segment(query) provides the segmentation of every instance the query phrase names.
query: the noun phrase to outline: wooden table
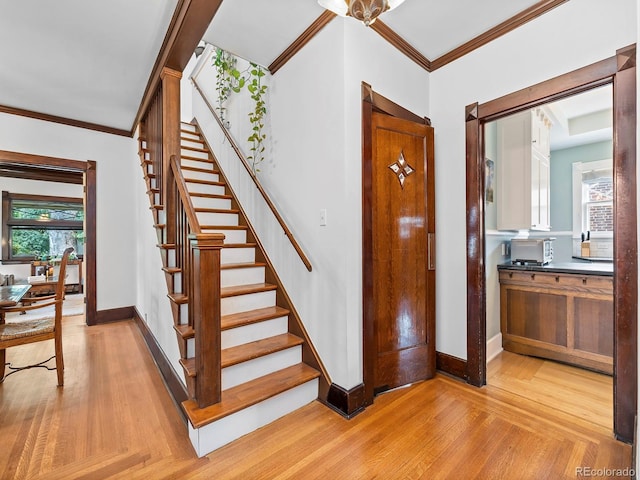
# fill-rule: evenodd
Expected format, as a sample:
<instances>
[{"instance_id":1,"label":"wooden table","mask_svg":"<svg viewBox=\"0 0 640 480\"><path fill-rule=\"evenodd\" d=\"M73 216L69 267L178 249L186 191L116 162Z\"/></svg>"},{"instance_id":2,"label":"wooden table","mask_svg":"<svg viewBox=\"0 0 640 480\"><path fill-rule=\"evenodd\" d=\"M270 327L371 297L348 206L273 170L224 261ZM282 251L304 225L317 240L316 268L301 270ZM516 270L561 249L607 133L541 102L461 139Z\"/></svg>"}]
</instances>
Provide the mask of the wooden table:
<instances>
[{"instance_id":1,"label":"wooden table","mask_svg":"<svg viewBox=\"0 0 640 480\"><path fill-rule=\"evenodd\" d=\"M14 307L21 301L24 295L28 292L32 285L11 285L9 286L0 286L0 324L4 324L5 320L5 313L3 310L4 307Z\"/></svg>"},{"instance_id":2,"label":"wooden table","mask_svg":"<svg viewBox=\"0 0 640 480\"><path fill-rule=\"evenodd\" d=\"M4 286L0 287L0 307L12 307L17 305L21 300L24 295L28 292L32 285L11 285L9 286Z\"/></svg>"}]
</instances>

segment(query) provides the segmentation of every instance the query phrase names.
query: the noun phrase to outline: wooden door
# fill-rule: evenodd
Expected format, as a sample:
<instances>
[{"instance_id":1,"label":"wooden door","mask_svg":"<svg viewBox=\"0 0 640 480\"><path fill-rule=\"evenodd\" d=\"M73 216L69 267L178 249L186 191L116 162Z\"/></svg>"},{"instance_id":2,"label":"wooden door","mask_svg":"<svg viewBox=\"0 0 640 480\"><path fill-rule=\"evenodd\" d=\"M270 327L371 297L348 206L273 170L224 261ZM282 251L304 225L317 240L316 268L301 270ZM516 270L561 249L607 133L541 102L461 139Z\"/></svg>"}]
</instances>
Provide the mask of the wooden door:
<instances>
[{"instance_id":1,"label":"wooden door","mask_svg":"<svg viewBox=\"0 0 640 480\"><path fill-rule=\"evenodd\" d=\"M435 256L434 243L435 225L433 159L433 128L425 124L372 112L371 121L371 139L370 190L364 193L370 197L370 216L365 216L370 222L371 255L370 268L370 291L369 308L364 309L370 316L364 320L373 326L373 389L375 393L432 377L435 373ZM369 184L365 178L365 190Z\"/></svg>"}]
</instances>

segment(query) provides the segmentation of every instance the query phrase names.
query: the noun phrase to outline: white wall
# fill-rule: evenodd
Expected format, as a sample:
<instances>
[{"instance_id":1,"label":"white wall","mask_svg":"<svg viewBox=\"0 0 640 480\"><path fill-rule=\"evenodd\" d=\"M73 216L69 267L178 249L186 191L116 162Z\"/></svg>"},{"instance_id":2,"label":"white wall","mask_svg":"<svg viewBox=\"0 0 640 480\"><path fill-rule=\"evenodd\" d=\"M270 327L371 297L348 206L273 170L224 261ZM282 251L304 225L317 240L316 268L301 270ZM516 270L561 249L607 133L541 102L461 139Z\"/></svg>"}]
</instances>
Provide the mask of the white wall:
<instances>
[{"instance_id":1,"label":"white wall","mask_svg":"<svg viewBox=\"0 0 640 480\"><path fill-rule=\"evenodd\" d=\"M330 23L269 80L268 107L269 117L266 159L260 167L260 179L313 265L313 272L308 272L257 197L248 193L241 201L260 237L334 383L348 389L362 383L361 148L361 82L369 83L375 91L423 117L428 111L428 74L386 42L377 33L350 19L336 19ZM248 136L246 121L247 106L234 96L228 114L234 136L246 155L248 149L244 139ZM241 170L223 151L227 148L221 140L214 149L238 195L242 198L246 189ZM204 69L198 80L208 88L211 103L215 104L215 82L212 69ZM207 114L196 99L193 111L199 120ZM327 209L327 226L320 226L320 209ZM215 131L214 125L205 121L203 125L205 133Z\"/></svg>"},{"instance_id":2,"label":"white wall","mask_svg":"<svg viewBox=\"0 0 640 480\"><path fill-rule=\"evenodd\" d=\"M97 161L97 259L97 309L101 310L133 305L135 297L135 271L132 267L136 262L134 244L134 217L131 209L134 188L132 173L134 167L140 168L137 161L137 144L134 139L7 114L0 114L0 150L4 150L83 161L92 160ZM47 190L40 193L48 193L53 190Z\"/></svg>"},{"instance_id":3,"label":"white wall","mask_svg":"<svg viewBox=\"0 0 640 480\"><path fill-rule=\"evenodd\" d=\"M614 2L603 2L599 0L571 0L540 17L431 74L430 115L435 128L436 170L438 270L437 283L437 350L461 358L466 358L466 304L465 159L465 106L474 102L483 103L512 92L614 55L616 50L637 41L636 0L618 0Z\"/></svg>"},{"instance_id":4,"label":"white wall","mask_svg":"<svg viewBox=\"0 0 640 480\"><path fill-rule=\"evenodd\" d=\"M135 254L136 262L130 266L135 273L132 278L135 294L135 307L160 346L171 365L180 378L184 379L184 372L179 363L180 355L175 332L173 328L174 323L164 275L161 254L157 244L159 243L154 226L153 214L150 208L150 203L142 169L137 162L133 162L136 168L133 174L134 194L132 203L130 207L135 222L134 241L131 247Z\"/></svg>"}]
</instances>

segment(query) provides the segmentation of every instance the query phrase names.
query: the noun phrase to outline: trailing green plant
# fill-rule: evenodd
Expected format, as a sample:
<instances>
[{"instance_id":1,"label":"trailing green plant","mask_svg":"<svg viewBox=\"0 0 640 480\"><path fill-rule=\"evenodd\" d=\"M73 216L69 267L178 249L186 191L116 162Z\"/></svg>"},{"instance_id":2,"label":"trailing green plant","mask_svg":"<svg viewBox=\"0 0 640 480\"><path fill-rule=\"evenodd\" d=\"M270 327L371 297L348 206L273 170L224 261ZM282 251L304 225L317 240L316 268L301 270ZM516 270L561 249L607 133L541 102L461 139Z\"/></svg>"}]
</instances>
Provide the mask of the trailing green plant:
<instances>
[{"instance_id":1,"label":"trailing green plant","mask_svg":"<svg viewBox=\"0 0 640 480\"><path fill-rule=\"evenodd\" d=\"M217 110L224 124L225 118L226 107L224 106L231 92L239 93L244 86L246 81L241 72L236 68L237 62L237 58L228 52L216 47L214 62L216 69L216 90L218 94L218 103Z\"/></svg>"},{"instance_id":2,"label":"trailing green plant","mask_svg":"<svg viewBox=\"0 0 640 480\"><path fill-rule=\"evenodd\" d=\"M264 98L267 90L267 86L262 84L262 78L266 75L261 66L251 63L250 72L250 80L247 87L254 102L254 110L248 114L252 127L252 133L248 138L252 154L247 157L251 161L254 174L260 170L256 166L264 160L264 142L267 135L263 132L264 124L264 117L267 113L266 104Z\"/></svg>"},{"instance_id":3,"label":"trailing green plant","mask_svg":"<svg viewBox=\"0 0 640 480\"><path fill-rule=\"evenodd\" d=\"M248 114L252 129L251 134L247 139L249 143L251 153L247 158L251 163L254 175L259 171L258 164L264 160L264 156L266 135L264 131L264 119L267 112L265 98L267 90L267 86L263 84L262 80L266 73L262 67L254 63L250 63L248 68L242 72L237 69L237 59L234 55L216 47L213 64L216 69L216 90L218 94L217 100L218 104L216 108L223 124L227 124L225 119L226 109L225 105L231 93L238 93L246 86L254 103L254 109Z\"/></svg>"}]
</instances>

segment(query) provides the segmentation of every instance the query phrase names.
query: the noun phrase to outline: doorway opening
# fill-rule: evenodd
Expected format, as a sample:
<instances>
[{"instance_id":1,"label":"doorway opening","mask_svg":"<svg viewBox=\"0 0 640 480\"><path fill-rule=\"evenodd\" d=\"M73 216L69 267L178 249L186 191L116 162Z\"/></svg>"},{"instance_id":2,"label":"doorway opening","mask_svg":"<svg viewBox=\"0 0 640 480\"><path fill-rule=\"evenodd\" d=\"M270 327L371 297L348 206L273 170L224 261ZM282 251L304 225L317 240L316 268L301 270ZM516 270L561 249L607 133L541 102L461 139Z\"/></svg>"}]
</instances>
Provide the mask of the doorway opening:
<instances>
[{"instance_id":1,"label":"doorway opening","mask_svg":"<svg viewBox=\"0 0 640 480\"><path fill-rule=\"evenodd\" d=\"M49 182L75 183L83 185L84 229L84 256L83 260L84 272L85 317L87 325L95 325L97 321L96 255L96 196L97 174L95 161L81 161L5 151L0 151L0 176Z\"/></svg>"},{"instance_id":2,"label":"doorway opening","mask_svg":"<svg viewBox=\"0 0 640 480\"><path fill-rule=\"evenodd\" d=\"M467 252L467 334L468 338L467 361L467 376L469 383L479 386L486 384L487 337L486 324L486 273L484 261L486 246L484 207L485 191L485 170L483 126L487 123L517 112L532 108L607 84L613 86L613 162L614 206L613 265L614 272L613 289L614 326L613 349L614 432L618 439L632 443L634 435L634 420L637 402L637 282L636 147L636 96L635 45L618 50L616 56L481 105L475 104L469 105L466 112L467 178L467 245L477 245L477 249Z\"/></svg>"}]
</instances>

